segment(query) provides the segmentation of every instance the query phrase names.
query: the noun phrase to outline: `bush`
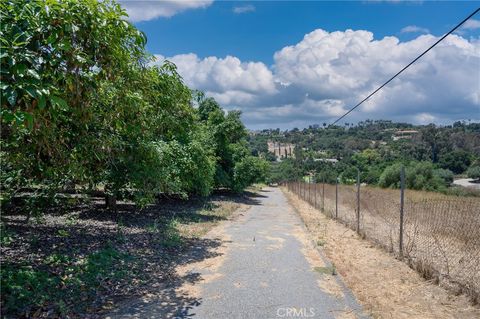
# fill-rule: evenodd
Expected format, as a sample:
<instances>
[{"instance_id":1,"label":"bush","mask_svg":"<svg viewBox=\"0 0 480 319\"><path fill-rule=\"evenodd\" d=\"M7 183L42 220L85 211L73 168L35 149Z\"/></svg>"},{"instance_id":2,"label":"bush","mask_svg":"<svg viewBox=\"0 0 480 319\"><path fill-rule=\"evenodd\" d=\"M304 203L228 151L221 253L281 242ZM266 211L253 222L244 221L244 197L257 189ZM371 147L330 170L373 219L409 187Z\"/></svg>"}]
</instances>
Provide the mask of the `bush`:
<instances>
[{"instance_id":1,"label":"bush","mask_svg":"<svg viewBox=\"0 0 480 319\"><path fill-rule=\"evenodd\" d=\"M412 162L406 166L405 173L405 178L406 188L418 190L425 190L429 191L444 190L449 180L454 178L450 171L442 170L440 171L436 170L433 164L429 162ZM400 188L400 176L401 168L403 164L399 163L395 163L385 169L379 179L379 186L386 188L388 187L395 188Z\"/></svg>"},{"instance_id":2,"label":"bush","mask_svg":"<svg viewBox=\"0 0 480 319\"><path fill-rule=\"evenodd\" d=\"M392 165L385 168L381 175L380 174L378 185L385 188L391 187L392 188L399 188L400 186L400 178L401 168L403 164L399 163L396 163Z\"/></svg>"},{"instance_id":3,"label":"bush","mask_svg":"<svg viewBox=\"0 0 480 319\"><path fill-rule=\"evenodd\" d=\"M434 170L434 175L435 175L442 179L444 183L444 185L448 187L449 186L453 183L454 177L454 176L453 172L447 169L438 169Z\"/></svg>"},{"instance_id":4,"label":"bush","mask_svg":"<svg viewBox=\"0 0 480 319\"><path fill-rule=\"evenodd\" d=\"M469 178L476 179L480 179L480 166L471 166L467 171L467 175Z\"/></svg>"}]
</instances>

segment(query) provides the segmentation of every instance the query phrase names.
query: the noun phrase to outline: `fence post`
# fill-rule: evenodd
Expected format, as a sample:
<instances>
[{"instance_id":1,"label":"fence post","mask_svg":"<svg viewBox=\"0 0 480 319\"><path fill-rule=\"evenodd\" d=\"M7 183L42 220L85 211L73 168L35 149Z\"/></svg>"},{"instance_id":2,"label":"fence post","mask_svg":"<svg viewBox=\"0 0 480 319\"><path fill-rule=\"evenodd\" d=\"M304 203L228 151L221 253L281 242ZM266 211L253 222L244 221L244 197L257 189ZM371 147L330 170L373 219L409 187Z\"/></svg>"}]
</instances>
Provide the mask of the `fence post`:
<instances>
[{"instance_id":1,"label":"fence post","mask_svg":"<svg viewBox=\"0 0 480 319\"><path fill-rule=\"evenodd\" d=\"M312 200L311 202L312 195L311 197L311 176L309 176L308 183L308 201L311 205Z\"/></svg>"},{"instance_id":2,"label":"fence post","mask_svg":"<svg viewBox=\"0 0 480 319\"><path fill-rule=\"evenodd\" d=\"M356 229L358 234L360 233L360 171L357 167L357 225Z\"/></svg>"},{"instance_id":3,"label":"fence post","mask_svg":"<svg viewBox=\"0 0 480 319\"><path fill-rule=\"evenodd\" d=\"M315 184L314 191L314 206L316 210L317 207L317 184L315 178L314 181L314 186Z\"/></svg>"},{"instance_id":4,"label":"fence post","mask_svg":"<svg viewBox=\"0 0 480 319\"><path fill-rule=\"evenodd\" d=\"M302 180L303 194L302 199L305 200L306 200L306 184L304 180Z\"/></svg>"},{"instance_id":5,"label":"fence post","mask_svg":"<svg viewBox=\"0 0 480 319\"><path fill-rule=\"evenodd\" d=\"M338 189L339 177L337 177L336 180L335 198L335 218L338 219Z\"/></svg>"},{"instance_id":6,"label":"fence post","mask_svg":"<svg viewBox=\"0 0 480 319\"><path fill-rule=\"evenodd\" d=\"M322 212L324 212L325 204L325 175L323 175L322 180Z\"/></svg>"},{"instance_id":7,"label":"fence post","mask_svg":"<svg viewBox=\"0 0 480 319\"><path fill-rule=\"evenodd\" d=\"M403 165L402 164L400 175L400 184L401 188L400 193L400 219L399 240L399 251L400 259L404 258L403 257L403 236L404 228L403 230L404 218L404 200L405 180L405 169Z\"/></svg>"}]
</instances>

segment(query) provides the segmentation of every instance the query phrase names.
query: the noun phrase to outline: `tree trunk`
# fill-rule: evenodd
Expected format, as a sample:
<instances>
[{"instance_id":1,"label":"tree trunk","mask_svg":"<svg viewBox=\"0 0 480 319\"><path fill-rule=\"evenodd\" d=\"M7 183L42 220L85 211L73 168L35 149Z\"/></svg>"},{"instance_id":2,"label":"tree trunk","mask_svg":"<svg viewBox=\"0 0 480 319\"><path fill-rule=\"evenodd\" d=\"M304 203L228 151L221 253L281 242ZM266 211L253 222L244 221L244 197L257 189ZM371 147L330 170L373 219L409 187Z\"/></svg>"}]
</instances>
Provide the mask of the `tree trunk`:
<instances>
[{"instance_id":1,"label":"tree trunk","mask_svg":"<svg viewBox=\"0 0 480 319\"><path fill-rule=\"evenodd\" d=\"M117 210L117 203L116 196L114 195L106 194L105 197L106 208L108 209L116 212Z\"/></svg>"}]
</instances>

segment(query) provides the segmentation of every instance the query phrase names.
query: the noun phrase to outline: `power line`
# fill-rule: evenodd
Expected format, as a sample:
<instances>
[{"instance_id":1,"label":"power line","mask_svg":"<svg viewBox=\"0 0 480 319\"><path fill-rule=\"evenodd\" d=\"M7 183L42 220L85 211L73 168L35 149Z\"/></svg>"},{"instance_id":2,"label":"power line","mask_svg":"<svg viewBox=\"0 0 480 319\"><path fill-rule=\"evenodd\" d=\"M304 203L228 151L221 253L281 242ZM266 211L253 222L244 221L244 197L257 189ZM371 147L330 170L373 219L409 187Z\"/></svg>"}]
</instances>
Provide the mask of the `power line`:
<instances>
[{"instance_id":1,"label":"power line","mask_svg":"<svg viewBox=\"0 0 480 319\"><path fill-rule=\"evenodd\" d=\"M443 36L431 46L416 58L398 72L387 81L383 84L361 101L340 117L328 126L333 126L349 114L363 103L380 90L394 79L428 52L439 43L452 33L473 16L480 11L480 8L477 9L452 29Z\"/></svg>"}]
</instances>

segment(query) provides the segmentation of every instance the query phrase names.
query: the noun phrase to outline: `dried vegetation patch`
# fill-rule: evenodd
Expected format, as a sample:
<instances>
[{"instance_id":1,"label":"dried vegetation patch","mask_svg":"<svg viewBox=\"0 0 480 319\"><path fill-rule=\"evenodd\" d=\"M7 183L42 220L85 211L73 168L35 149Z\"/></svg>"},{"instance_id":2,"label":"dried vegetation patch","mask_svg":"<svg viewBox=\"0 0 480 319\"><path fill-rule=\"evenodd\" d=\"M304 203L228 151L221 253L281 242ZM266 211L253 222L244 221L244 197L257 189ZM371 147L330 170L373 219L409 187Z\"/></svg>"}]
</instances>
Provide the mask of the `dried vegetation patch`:
<instances>
[{"instance_id":1,"label":"dried vegetation patch","mask_svg":"<svg viewBox=\"0 0 480 319\"><path fill-rule=\"evenodd\" d=\"M336 269L367 311L375 318L480 318L480 309L470 304L468 298L462 295L458 296L453 295L443 288L425 280L406 264L394 258L394 256L377 247L369 241L360 238L354 231L327 217L292 193L284 190L289 201L303 219L314 241L320 243L329 259L335 264Z\"/></svg>"}]
</instances>

